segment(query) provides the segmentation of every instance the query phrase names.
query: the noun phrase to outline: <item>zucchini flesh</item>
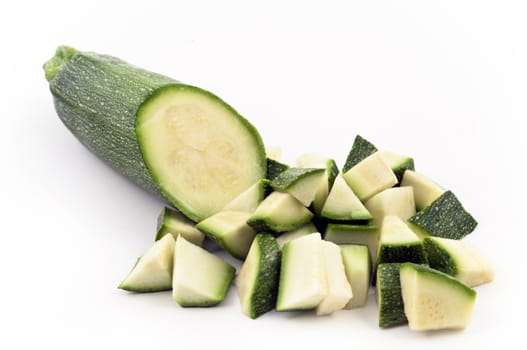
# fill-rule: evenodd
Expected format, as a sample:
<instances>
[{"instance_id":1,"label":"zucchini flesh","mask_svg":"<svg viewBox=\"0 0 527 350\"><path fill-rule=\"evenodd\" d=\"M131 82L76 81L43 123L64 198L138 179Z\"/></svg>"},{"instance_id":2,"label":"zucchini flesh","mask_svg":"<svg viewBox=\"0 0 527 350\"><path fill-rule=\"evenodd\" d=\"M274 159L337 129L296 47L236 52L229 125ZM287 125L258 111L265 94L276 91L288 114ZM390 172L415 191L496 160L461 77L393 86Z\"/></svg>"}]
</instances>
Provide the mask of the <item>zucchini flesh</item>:
<instances>
[{"instance_id":1,"label":"zucchini flesh","mask_svg":"<svg viewBox=\"0 0 527 350\"><path fill-rule=\"evenodd\" d=\"M155 242L143 256L138 259L135 265L127 277L121 283L118 288L129 291L138 292L153 292L167 290L171 289L172 283L173 258L175 241L172 235L166 235L159 240Z\"/></svg>"},{"instance_id":2,"label":"zucchini flesh","mask_svg":"<svg viewBox=\"0 0 527 350\"><path fill-rule=\"evenodd\" d=\"M172 295L174 300L182 307L204 307L213 306L223 301L235 274L235 268L221 259L202 248L192 244L186 240L182 236L178 236L175 246L174 259L174 266L172 284Z\"/></svg>"},{"instance_id":3,"label":"zucchini flesh","mask_svg":"<svg viewBox=\"0 0 527 350\"><path fill-rule=\"evenodd\" d=\"M266 168L265 153L262 141L256 129L233 109L216 96L202 89L182 84L173 79L135 67L115 57L61 47L55 56L44 67L58 115L71 132L91 151L119 172L150 192L163 196L180 211L194 221L198 221L219 211L231 200L265 175Z\"/></svg>"},{"instance_id":4,"label":"zucchini flesh","mask_svg":"<svg viewBox=\"0 0 527 350\"><path fill-rule=\"evenodd\" d=\"M405 314L408 320L410 329L419 331L443 329L458 329L465 328L470 321L476 297L476 292L458 280L448 275L425 266L408 263L403 263L400 268L400 282Z\"/></svg>"},{"instance_id":5,"label":"zucchini flesh","mask_svg":"<svg viewBox=\"0 0 527 350\"><path fill-rule=\"evenodd\" d=\"M282 249L282 256L279 285L276 308L277 311L287 311L312 309L317 307L327 294L327 283L325 274L324 255L323 257L321 238L319 233L314 233L295 239L285 244Z\"/></svg>"}]
</instances>

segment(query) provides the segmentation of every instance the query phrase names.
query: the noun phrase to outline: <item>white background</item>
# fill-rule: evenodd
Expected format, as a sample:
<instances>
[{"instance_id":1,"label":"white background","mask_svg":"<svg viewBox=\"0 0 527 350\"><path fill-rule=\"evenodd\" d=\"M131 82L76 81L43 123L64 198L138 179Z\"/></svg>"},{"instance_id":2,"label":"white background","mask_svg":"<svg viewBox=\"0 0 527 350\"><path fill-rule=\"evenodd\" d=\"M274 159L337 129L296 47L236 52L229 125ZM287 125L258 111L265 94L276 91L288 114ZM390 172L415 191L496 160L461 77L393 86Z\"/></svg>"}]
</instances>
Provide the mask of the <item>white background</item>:
<instances>
[{"instance_id":1,"label":"white background","mask_svg":"<svg viewBox=\"0 0 527 350\"><path fill-rule=\"evenodd\" d=\"M83 1L12 1L0 11L1 66L0 91L1 110L0 145L0 349L210 348L317 347L414 349L476 348L492 348L521 339L525 313L525 176L527 69L527 11L521 1L326 1L270 2L134 1L123 2ZM357 132L381 148L415 156L417 169L454 191L480 223L469 239L494 261L497 271L495 283L477 288L478 297L472 322L464 332L413 333L404 326L386 330L377 329L376 305L373 296L366 308L318 318L310 314L268 314L254 321L241 314L234 288L220 307L205 309L181 309L167 293L132 295L115 288L139 256L153 241L156 216L164 204L128 182L83 148L61 123L53 109L52 100L41 67L59 44L115 55L137 65L213 91L234 106L259 129L266 144L282 146L286 162L307 151L329 155L341 165Z\"/></svg>"}]
</instances>

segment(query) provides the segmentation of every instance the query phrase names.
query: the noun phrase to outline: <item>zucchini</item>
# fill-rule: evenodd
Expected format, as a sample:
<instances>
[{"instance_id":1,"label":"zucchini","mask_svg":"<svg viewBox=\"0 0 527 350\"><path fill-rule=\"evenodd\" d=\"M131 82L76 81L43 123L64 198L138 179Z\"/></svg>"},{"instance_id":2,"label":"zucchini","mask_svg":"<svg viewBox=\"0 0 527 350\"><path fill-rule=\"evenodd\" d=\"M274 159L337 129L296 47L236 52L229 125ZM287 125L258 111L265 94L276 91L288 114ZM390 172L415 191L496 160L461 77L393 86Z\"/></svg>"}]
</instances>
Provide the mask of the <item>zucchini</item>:
<instances>
[{"instance_id":1,"label":"zucchini","mask_svg":"<svg viewBox=\"0 0 527 350\"><path fill-rule=\"evenodd\" d=\"M407 323L404 306L403 299L401 292L400 271L400 263L386 263L377 266L376 277L376 292L378 308L378 326L381 328L385 328Z\"/></svg>"},{"instance_id":2,"label":"zucchini","mask_svg":"<svg viewBox=\"0 0 527 350\"><path fill-rule=\"evenodd\" d=\"M266 167L265 151L259 134L251 124L217 96L200 88L180 83L173 79L132 66L114 57L60 47L55 56L43 66L59 117L80 142L119 172L150 192L161 194L177 209L194 221L199 221L221 210L227 203L265 175Z\"/></svg>"},{"instance_id":3,"label":"zucchini","mask_svg":"<svg viewBox=\"0 0 527 350\"><path fill-rule=\"evenodd\" d=\"M349 170L361 161L376 152L377 152L377 148L371 143L367 140L361 137L360 135L356 135L351 149L348 155L342 170L343 174Z\"/></svg>"},{"instance_id":4,"label":"zucchini","mask_svg":"<svg viewBox=\"0 0 527 350\"><path fill-rule=\"evenodd\" d=\"M210 238L217 242L221 247L234 257L241 260L245 259L250 247L256 233L247 223L247 221L251 214L246 212L230 211L221 211L200 222L195 226Z\"/></svg>"},{"instance_id":5,"label":"zucchini","mask_svg":"<svg viewBox=\"0 0 527 350\"><path fill-rule=\"evenodd\" d=\"M344 180L340 174L336 176L334 183L322 209L321 214L322 217L327 219L344 221L359 220L371 220L372 216L368 210L355 194L353 191Z\"/></svg>"},{"instance_id":6,"label":"zucchini","mask_svg":"<svg viewBox=\"0 0 527 350\"><path fill-rule=\"evenodd\" d=\"M255 211L257 207L263 200L269 187L269 180L265 179L262 179L236 197L226 205L223 209L223 211L241 211L251 213Z\"/></svg>"},{"instance_id":7,"label":"zucchini","mask_svg":"<svg viewBox=\"0 0 527 350\"><path fill-rule=\"evenodd\" d=\"M417 232L425 236L430 235L445 238L456 239L460 239L471 233L477 227L477 221L465 210L460 202L454 194L450 191L446 191L431 204L424 209L418 212L407 220L417 228Z\"/></svg>"},{"instance_id":8,"label":"zucchini","mask_svg":"<svg viewBox=\"0 0 527 350\"><path fill-rule=\"evenodd\" d=\"M416 213L413 190L411 186L404 186L400 187L396 187L387 189L371 197L364 205L373 217L372 224L381 225L384 217L388 215L395 215L405 221Z\"/></svg>"},{"instance_id":9,"label":"zucchini","mask_svg":"<svg viewBox=\"0 0 527 350\"><path fill-rule=\"evenodd\" d=\"M277 311L287 311L313 309L317 307L327 294L327 283L325 273L324 258L322 248L322 241L319 233L314 233L293 240L285 244L282 249L282 255L279 286L276 308Z\"/></svg>"},{"instance_id":10,"label":"zucchini","mask_svg":"<svg viewBox=\"0 0 527 350\"><path fill-rule=\"evenodd\" d=\"M313 202L313 210L316 214L320 215L326 200L337 176L339 172L336 162L332 159L316 154L306 153L297 158L296 163L297 167L302 168L324 168L325 172L316 192Z\"/></svg>"},{"instance_id":11,"label":"zucchini","mask_svg":"<svg viewBox=\"0 0 527 350\"><path fill-rule=\"evenodd\" d=\"M382 225L377 260L377 264L388 263L404 262L427 263L427 260L422 241L408 226L407 224L398 217L393 215L389 215L384 218Z\"/></svg>"},{"instance_id":12,"label":"zucchini","mask_svg":"<svg viewBox=\"0 0 527 350\"><path fill-rule=\"evenodd\" d=\"M182 307L204 307L213 306L223 301L234 277L235 273L235 268L218 257L201 248L187 241L181 235L176 239L174 258L174 267L172 285L172 295L174 300Z\"/></svg>"},{"instance_id":13,"label":"zucchini","mask_svg":"<svg viewBox=\"0 0 527 350\"><path fill-rule=\"evenodd\" d=\"M377 151L355 165L349 170L342 175L344 179L361 201L366 201L373 196L378 193L397 184L398 182L396 177L391 168L386 163Z\"/></svg>"},{"instance_id":14,"label":"zucchini","mask_svg":"<svg viewBox=\"0 0 527 350\"><path fill-rule=\"evenodd\" d=\"M308 168L290 168L278 175L271 183L272 188L276 191L289 193L299 201L306 207L310 206L314 199L318 188L323 178L326 169Z\"/></svg>"},{"instance_id":15,"label":"zucchini","mask_svg":"<svg viewBox=\"0 0 527 350\"><path fill-rule=\"evenodd\" d=\"M348 282L349 282L352 290L353 296L350 302L346 305L346 309L351 309L365 306L367 301L369 288L371 283L372 267L371 259L368 247L361 245L346 244L340 246L341 253Z\"/></svg>"},{"instance_id":16,"label":"zucchini","mask_svg":"<svg viewBox=\"0 0 527 350\"><path fill-rule=\"evenodd\" d=\"M353 244L364 245L368 247L373 265L376 261L379 240L380 230L378 226L368 225L353 225L329 223L326 229L324 239L339 244Z\"/></svg>"},{"instance_id":17,"label":"zucchini","mask_svg":"<svg viewBox=\"0 0 527 350\"><path fill-rule=\"evenodd\" d=\"M313 233L318 232L317 228L316 227L312 222L308 222L308 223L294 230L283 233L279 235L276 239L280 247L283 247L284 244L294 239Z\"/></svg>"},{"instance_id":18,"label":"zucchini","mask_svg":"<svg viewBox=\"0 0 527 350\"><path fill-rule=\"evenodd\" d=\"M462 329L468 325L473 311L476 297L476 292L458 280L446 274L428 267L411 263L403 263L400 268L400 281L405 314L408 320L410 329L420 331L444 329Z\"/></svg>"},{"instance_id":19,"label":"zucchini","mask_svg":"<svg viewBox=\"0 0 527 350\"><path fill-rule=\"evenodd\" d=\"M347 278L339 246L331 242L326 241L322 241L322 251L324 268L327 284L327 293L315 310L318 316L323 315L327 315L344 308L352 298L353 296L352 290Z\"/></svg>"},{"instance_id":20,"label":"zucchini","mask_svg":"<svg viewBox=\"0 0 527 350\"><path fill-rule=\"evenodd\" d=\"M237 289L243 313L253 319L258 317L271 310L275 307L278 288L281 254L280 248L272 234L264 233L257 234L252 243L246 259L241 268L235 282Z\"/></svg>"},{"instance_id":21,"label":"zucchini","mask_svg":"<svg viewBox=\"0 0 527 350\"><path fill-rule=\"evenodd\" d=\"M290 194L275 191L265 198L250 217L247 222L257 233L262 232L275 232L279 233L293 230L302 226L307 223L313 218L313 214L307 209L295 198Z\"/></svg>"},{"instance_id":22,"label":"zucchini","mask_svg":"<svg viewBox=\"0 0 527 350\"><path fill-rule=\"evenodd\" d=\"M199 246L202 245L204 238L204 234L195 227L195 223L190 220L180 213L170 208L165 207L160 214L158 218L157 231L155 240L160 240L165 234L171 234L176 239L178 235L181 235L190 242Z\"/></svg>"},{"instance_id":23,"label":"zucchini","mask_svg":"<svg viewBox=\"0 0 527 350\"><path fill-rule=\"evenodd\" d=\"M422 174L416 172L409 169L405 171L401 182L401 186L409 186L413 188L414 195L416 208L418 210L422 210L429 206L433 202L441 196L446 190L429 178Z\"/></svg>"},{"instance_id":24,"label":"zucchini","mask_svg":"<svg viewBox=\"0 0 527 350\"><path fill-rule=\"evenodd\" d=\"M399 183L401 182L403 177L406 170L415 170L415 166L413 158L407 156L392 152L386 151L379 151L379 154L388 165L389 165L396 176Z\"/></svg>"},{"instance_id":25,"label":"zucchini","mask_svg":"<svg viewBox=\"0 0 527 350\"><path fill-rule=\"evenodd\" d=\"M464 241L435 237L425 237L423 241L430 267L450 275L456 278L471 287L476 286L493 281L494 276L494 269L489 261L474 248Z\"/></svg>"},{"instance_id":26,"label":"zucchini","mask_svg":"<svg viewBox=\"0 0 527 350\"><path fill-rule=\"evenodd\" d=\"M129 274L121 283L118 288L129 291L138 292L152 292L170 290L172 285L173 260L175 240L172 235L167 235L154 243L148 251L141 257L137 261L135 265Z\"/></svg>"}]
</instances>

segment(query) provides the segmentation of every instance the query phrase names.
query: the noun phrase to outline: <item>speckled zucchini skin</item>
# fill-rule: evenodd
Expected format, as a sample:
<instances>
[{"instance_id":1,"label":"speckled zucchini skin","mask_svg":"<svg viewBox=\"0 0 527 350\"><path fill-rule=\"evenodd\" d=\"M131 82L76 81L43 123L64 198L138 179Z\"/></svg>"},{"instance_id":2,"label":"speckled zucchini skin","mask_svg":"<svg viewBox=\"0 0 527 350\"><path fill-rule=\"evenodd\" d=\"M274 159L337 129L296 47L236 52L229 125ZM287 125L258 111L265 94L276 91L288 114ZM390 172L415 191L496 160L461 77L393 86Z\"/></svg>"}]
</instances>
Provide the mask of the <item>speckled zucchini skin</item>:
<instances>
[{"instance_id":1,"label":"speckled zucchini skin","mask_svg":"<svg viewBox=\"0 0 527 350\"><path fill-rule=\"evenodd\" d=\"M383 244L379 247L378 260L377 264L388 263L393 263L412 262L421 264L422 263L427 264L427 257L423 245L424 244L420 241L410 243L390 244Z\"/></svg>"},{"instance_id":2,"label":"speckled zucchini skin","mask_svg":"<svg viewBox=\"0 0 527 350\"><path fill-rule=\"evenodd\" d=\"M471 233L477 227L477 221L473 218L471 214L467 212L454 194L450 191L446 191L430 205L411 217L408 221L418 227L421 232L428 235L452 239L460 239Z\"/></svg>"},{"instance_id":3,"label":"speckled zucchini skin","mask_svg":"<svg viewBox=\"0 0 527 350\"><path fill-rule=\"evenodd\" d=\"M251 298L251 304L250 317L254 319L271 310L275 307L278 289L279 276L281 260L281 250L275 238L270 233L259 233L252 242L258 246L258 270L255 284Z\"/></svg>"},{"instance_id":4,"label":"speckled zucchini skin","mask_svg":"<svg viewBox=\"0 0 527 350\"><path fill-rule=\"evenodd\" d=\"M343 167L342 172L344 173L351 169L355 165L372 154L377 152L377 148L371 143L359 135L357 135L354 140L354 142Z\"/></svg>"},{"instance_id":5,"label":"speckled zucchini skin","mask_svg":"<svg viewBox=\"0 0 527 350\"><path fill-rule=\"evenodd\" d=\"M379 327L384 328L395 326L401 324L407 323L407 319L404 312L404 306L401 293L400 276L400 263L389 263L378 265L376 275L376 288L379 313L378 323Z\"/></svg>"},{"instance_id":6,"label":"speckled zucchini skin","mask_svg":"<svg viewBox=\"0 0 527 350\"><path fill-rule=\"evenodd\" d=\"M56 110L61 120L80 142L117 171L148 191L161 196L160 191L153 180L144 162L136 137L136 113L140 105L157 89L165 85L177 83L176 80L135 67L115 57L88 52L80 52L74 51L72 56L57 69L54 75L47 75ZM59 47L57 54L64 47Z\"/></svg>"},{"instance_id":7,"label":"speckled zucchini skin","mask_svg":"<svg viewBox=\"0 0 527 350\"><path fill-rule=\"evenodd\" d=\"M273 180L277 177L283 172L290 168L288 165L272 159L271 158L267 158L267 160L266 179Z\"/></svg>"}]
</instances>

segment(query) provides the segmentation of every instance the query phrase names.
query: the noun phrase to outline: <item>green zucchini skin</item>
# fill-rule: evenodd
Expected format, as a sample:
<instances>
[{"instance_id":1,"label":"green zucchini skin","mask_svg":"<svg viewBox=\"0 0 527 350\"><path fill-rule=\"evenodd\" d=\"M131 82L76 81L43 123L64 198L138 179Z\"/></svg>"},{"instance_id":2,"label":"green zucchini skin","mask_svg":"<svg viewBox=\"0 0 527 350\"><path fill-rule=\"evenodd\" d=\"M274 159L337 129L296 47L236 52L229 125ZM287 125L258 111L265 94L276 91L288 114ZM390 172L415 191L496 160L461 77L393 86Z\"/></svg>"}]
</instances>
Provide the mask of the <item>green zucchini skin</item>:
<instances>
[{"instance_id":1,"label":"green zucchini skin","mask_svg":"<svg viewBox=\"0 0 527 350\"><path fill-rule=\"evenodd\" d=\"M400 263L386 263L377 266L376 279L377 297L379 312L378 324L380 328L386 328L396 326L402 324L407 323L407 319L404 310L404 305L401 292L400 275Z\"/></svg>"},{"instance_id":2,"label":"green zucchini skin","mask_svg":"<svg viewBox=\"0 0 527 350\"><path fill-rule=\"evenodd\" d=\"M272 234L266 233L259 233L255 238L255 244L258 244L260 253L259 260L259 273L255 285L254 291L251 300L253 307L251 311L250 317L254 319L275 308L276 301L278 290L279 276L281 261L281 249Z\"/></svg>"},{"instance_id":3,"label":"green zucchini skin","mask_svg":"<svg viewBox=\"0 0 527 350\"><path fill-rule=\"evenodd\" d=\"M161 197L161 193L151 176L144 162L136 136L136 113L140 106L155 91L161 87L178 82L170 78L135 67L115 57L88 52L77 52L65 58L61 66L57 68L56 57L51 67L52 59L45 66L50 88L57 113L64 124L84 146L94 153L117 171L148 191ZM55 75L51 70L56 70Z\"/></svg>"}]
</instances>

